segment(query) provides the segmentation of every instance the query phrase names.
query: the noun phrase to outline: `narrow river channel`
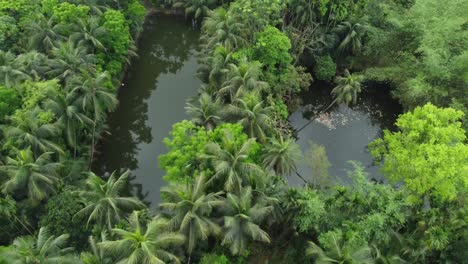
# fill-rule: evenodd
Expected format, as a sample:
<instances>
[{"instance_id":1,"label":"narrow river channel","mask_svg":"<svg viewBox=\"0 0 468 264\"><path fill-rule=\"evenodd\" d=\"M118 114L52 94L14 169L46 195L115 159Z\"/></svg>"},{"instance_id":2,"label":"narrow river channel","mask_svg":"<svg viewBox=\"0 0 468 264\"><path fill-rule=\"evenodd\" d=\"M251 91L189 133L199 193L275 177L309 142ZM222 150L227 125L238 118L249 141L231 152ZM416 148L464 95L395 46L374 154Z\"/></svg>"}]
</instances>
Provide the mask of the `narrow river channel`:
<instances>
[{"instance_id":1,"label":"narrow river channel","mask_svg":"<svg viewBox=\"0 0 468 264\"><path fill-rule=\"evenodd\" d=\"M164 184L162 177L164 172L158 166L157 157L166 151L163 139L168 136L173 124L187 118L184 107L187 99L191 96L195 95L201 83L195 76L198 66L196 57L198 45L199 33L189 27L183 17L156 15L148 18L138 49L138 58L134 59L121 88L118 97L120 104L117 110L111 114L108 120L108 128L109 134L105 134L98 148L99 153L94 163L94 171L102 174L116 170L121 172L129 168L134 178L132 182L138 195L146 201L152 203L153 207L160 201L159 190Z\"/></svg>"},{"instance_id":2,"label":"narrow river channel","mask_svg":"<svg viewBox=\"0 0 468 264\"><path fill-rule=\"evenodd\" d=\"M163 180L164 172L158 166L157 157L167 151L162 139L168 136L173 124L187 118L184 108L187 99L196 94L201 83L195 76L197 68L197 52L199 33L193 29L180 17L158 15L148 18L138 50L139 57L134 60L120 90L119 97L120 104L117 110L110 115L108 122L108 134L105 134L98 147L98 154L94 164L94 171L101 174L116 170L120 172L130 168L132 175L132 185L137 195L142 199L151 204L153 209L160 201L160 188L165 185ZM368 86L360 95L358 103L352 107L337 105L329 110L328 114L316 120L297 135L299 145L306 153L310 140L325 147L331 165L330 172L332 179L346 181L346 170L351 167L346 161L353 160L361 162L372 176L378 178L378 167L372 165L372 160L367 148L368 143L380 135L383 129L391 127L401 110L398 104L382 91L383 87ZM330 94L331 86L323 83L314 82L308 92L301 95L304 105L290 116L290 122L296 129L306 123L314 111L321 109L332 100ZM301 162L299 172L306 178L311 179L312 173L306 162ZM297 176L291 176L288 181L293 185L304 184Z\"/></svg>"}]
</instances>

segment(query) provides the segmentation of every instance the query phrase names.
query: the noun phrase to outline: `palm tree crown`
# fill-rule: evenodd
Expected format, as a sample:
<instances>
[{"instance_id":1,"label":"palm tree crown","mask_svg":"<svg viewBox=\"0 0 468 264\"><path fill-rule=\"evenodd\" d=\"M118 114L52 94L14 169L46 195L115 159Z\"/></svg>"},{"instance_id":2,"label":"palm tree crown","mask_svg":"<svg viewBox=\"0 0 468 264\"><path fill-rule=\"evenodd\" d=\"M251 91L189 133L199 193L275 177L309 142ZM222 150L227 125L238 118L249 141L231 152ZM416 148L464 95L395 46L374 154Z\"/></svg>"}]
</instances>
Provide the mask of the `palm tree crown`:
<instances>
[{"instance_id":1,"label":"palm tree crown","mask_svg":"<svg viewBox=\"0 0 468 264\"><path fill-rule=\"evenodd\" d=\"M221 118L219 115L221 110L221 103L217 100L213 100L211 96L207 93L203 92L198 98L197 102L195 98L186 104L188 105L185 108L187 113L193 117L191 121L195 124L200 126L204 126L206 129L210 130L214 129L217 124Z\"/></svg>"},{"instance_id":2,"label":"palm tree crown","mask_svg":"<svg viewBox=\"0 0 468 264\"><path fill-rule=\"evenodd\" d=\"M331 93L336 96L337 103L344 103L348 104L352 103L356 103L358 95L361 91L361 87L362 77L361 75L350 74L348 70L346 69L343 77L337 77L336 80L337 86L333 89Z\"/></svg>"},{"instance_id":3,"label":"palm tree crown","mask_svg":"<svg viewBox=\"0 0 468 264\"><path fill-rule=\"evenodd\" d=\"M171 217L169 223L172 228L178 231L186 236L188 253L192 253L198 241L205 240L211 235L218 235L221 231L219 226L209 218L213 208L220 206L223 202L220 198L221 192L205 194L206 184L203 176L198 176L192 185L170 185L161 189L162 195L166 201L160 204L160 208L167 210Z\"/></svg>"},{"instance_id":4,"label":"palm tree crown","mask_svg":"<svg viewBox=\"0 0 468 264\"><path fill-rule=\"evenodd\" d=\"M123 264L160 264L168 262L175 263L180 263L179 258L165 249L173 245L181 245L184 241L184 236L177 233L167 232L166 229L168 224L166 220L160 217L157 217L149 222L146 227L140 224L140 212L134 211L129 218L129 226L128 230L116 228L111 230L120 238L114 241L105 241L98 243L98 246L111 253L119 259L118 263Z\"/></svg>"},{"instance_id":5,"label":"palm tree crown","mask_svg":"<svg viewBox=\"0 0 468 264\"><path fill-rule=\"evenodd\" d=\"M297 164L300 159L302 155L300 148L295 142L292 138L284 139L282 135L278 138L270 138L268 143L265 147L265 152L263 156L263 164L265 168L273 170L280 176L287 176L296 171L297 171Z\"/></svg>"},{"instance_id":6,"label":"palm tree crown","mask_svg":"<svg viewBox=\"0 0 468 264\"><path fill-rule=\"evenodd\" d=\"M114 171L106 182L105 181L91 172L86 182L88 190L78 192L84 199L85 207L78 212L74 217L87 217L87 224L93 222L110 229L127 213L129 213L135 210L145 208L145 206L141 201L134 197L123 197L121 196L127 185L130 171L127 171L118 177Z\"/></svg>"}]
</instances>

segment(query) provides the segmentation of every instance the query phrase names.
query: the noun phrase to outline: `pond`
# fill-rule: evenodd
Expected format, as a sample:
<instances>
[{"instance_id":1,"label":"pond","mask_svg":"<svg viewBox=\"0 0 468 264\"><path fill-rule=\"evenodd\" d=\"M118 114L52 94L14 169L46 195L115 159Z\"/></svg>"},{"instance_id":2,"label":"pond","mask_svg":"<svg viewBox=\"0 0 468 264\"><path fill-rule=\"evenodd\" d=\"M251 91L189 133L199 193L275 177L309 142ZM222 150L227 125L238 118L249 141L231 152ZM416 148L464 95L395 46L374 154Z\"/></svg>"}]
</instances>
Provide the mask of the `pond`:
<instances>
[{"instance_id":1,"label":"pond","mask_svg":"<svg viewBox=\"0 0 468 264\"><path fill-rule=\"evenodd\" d=\"M160 187L165 184L162 178L165 172L158 167L157 157L167 151L162 139L168 136L173 124L187 118L184 107L187 99L196 94L201 83L195 76L197 68L197 52L199 33L180 17L157 15L149 18L145 26L142 38L139 43L138 58L134 60L119 92L119 107L108 119L108 133L101 139L93 169L102 175L106 172L132 170L132 185L140 198L152 204L153 209L160 201ZM364 164L369 172L374 176L378 175L378 168L372 165L372 161L367 149L367 144L380 135L382 129L391 127L401 109L380 86L367 88L360 96L359 102L353 107L338 105L330 109L329 114L317 120L298 133L298 142L305 153L311 140L325 147L331 164L330 174L339 179L345 179L348 160L357 160ZM313 112L324 107L331 101L330 86L320 82L315 82L308 91L301 95L304 102L303 106L291 115L290 120L293 126L298 128L307 122ZM303 163L298 170L305 178L310 178L312 170ZM291 184L298 185L304 183L296 176L291 176L289 180Z\"/></svg>"},{"instance_id":2,"label":"pond","mask_svg":"<svg viewBox=\"0 0 468 264\"><path fill-rule=\"evenodd\" d=\"M307 153L312 142L325 148L330 164L329 172L332 181L348 183L347 171L353 168L348 161L352 160L361 163L372 178L383 180L379 170L379 166L373 164L372 158L368 150L368 144L380 136L384 129L394 129L394 122L402 110L397 101L391 99L388 85L367 83L363 85L364 88L355 104L349 107L343 104L332 107L327 113L320 115L309 125L297 133L297 142L301 147L303 153ZM332 87L329 83L317 81L312 84L308 91L300 95L303 102L301 107L291 115L289 119L292 126L297 129L305 126L314 114L327 107L333 100L330 94ZM308 180L312 178L312 170L305 160L298 166L299 173ZM288 178L290 184L296 185L303 184L303 180L294 175Z\"/></svg>"},{"instance_id":3,"label":"pond","mask_svg":"<svg viewBox=\"0 0 468 264\"><path fill-rule=\"evenodd\" d=\"M116 170L122 172L126 169L130 169L134 178L132 182L137 191L138 195L146 201L156 205L160 200L159 193L160 187L164 184L162 178L164 172L158 167L157 157L166 151L163 139L168 136L173 124L187 118L184 108L187 98L196 94L201 83L195 76L198 67L197 60L197 53L199 33L189 27L183 17L178 17L162 15L154 15L148 19L138 46L138 58L134 59L121 87L118 97L120 104L116 111L111 114L108 119L108 134L105 134L98 147L98 152L94 165L94 171L102 174Z\"/></svg>"}]
</instances>

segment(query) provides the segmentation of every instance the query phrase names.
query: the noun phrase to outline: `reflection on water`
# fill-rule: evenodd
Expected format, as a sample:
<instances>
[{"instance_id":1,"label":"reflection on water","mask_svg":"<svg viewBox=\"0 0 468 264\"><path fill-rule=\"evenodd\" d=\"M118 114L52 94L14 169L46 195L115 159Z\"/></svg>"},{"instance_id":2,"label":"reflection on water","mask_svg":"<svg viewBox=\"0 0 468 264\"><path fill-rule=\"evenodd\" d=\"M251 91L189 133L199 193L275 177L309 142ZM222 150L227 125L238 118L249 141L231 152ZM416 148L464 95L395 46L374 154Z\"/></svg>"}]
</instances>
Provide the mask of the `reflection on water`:
<instances>
[{"instance_id":1,"label":"reflection on water","mask_svg":"<svg viewBox=\"0 0 468 264\"><path fill-rule=\"evenodd\" d=\"M346 170L351 168L348 160L355 160L360 162L365 166L371 177L381 179L378 166L374 165L367 147L368 143L379 137L384 129L393 129L395 121L401 111L399 104L391 98L385 85L375 85L368 84L360 95L357 103L351 107L344 105L335 105L326 113L318 117L314 122L298 133L298 143L305 153L308 149L310 140L324 146L331 164L330 173L333 180L346 181ZM309 91L303 94L302 98L304 102L302 107L290 116L290 121L295 128L301 127L313 116L328 105L333 99L330 95L331 87L325 83L317 82L312 85ZM311 170L304 161L299 167L300 174L306 178L312 178ZM295 176L290 176L289 181L293 184L303 184L302 180Z\"/></svg>"},{"instance_id":2,"label":"reflection on water","mask_svg":"<svg viewBox=\"0 0 468 264\"><path fill-rule=\"evenodd\" d=\"M162 177L164 172L158 167L157 160L158 155L167 151L162 141L168 134L173 124L180 121L186 117L184 108L186 99L195 94L200 85L200 81L195 76L197 67L196 52L199 36L197 31L190 29L182 18L163 16L155 16L148 19L138 50L139 57L133 61L119 94L120 107L108 118L109 134L105 135L98 149L99 153L94 164L94 171L101 174L115 170L122 171L130 169L134 178L132 182L139 196L154 205L160 201L159 190L164 183Z\"/></svg>"}]
</instances>

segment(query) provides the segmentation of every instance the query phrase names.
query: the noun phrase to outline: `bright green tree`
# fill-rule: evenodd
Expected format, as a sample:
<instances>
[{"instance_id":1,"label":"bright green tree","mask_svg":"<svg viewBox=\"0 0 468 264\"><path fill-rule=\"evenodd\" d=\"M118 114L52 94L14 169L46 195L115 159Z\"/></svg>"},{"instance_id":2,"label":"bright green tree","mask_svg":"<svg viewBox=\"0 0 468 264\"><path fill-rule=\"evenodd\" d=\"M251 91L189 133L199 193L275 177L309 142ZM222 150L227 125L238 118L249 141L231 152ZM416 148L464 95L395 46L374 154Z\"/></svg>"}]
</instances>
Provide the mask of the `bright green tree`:
<instances>
[{"instance_id":1,"label":"bright green tree","mask_svg":"<svg viewBox=\"0 0 468 264\"><path fill-rule=\"evenodd\" d=\"M383 139L379 139L371 144L372 153L374 157L384 160L383 169L386 177L394 183L404 182L404 186L409 192L409 200L414 203L421 203L424 196L440 201L447 201L454 200L459 194L467 191L468 185L468 145L466 141L466 132L462 129L460 120L463 116L463 112L448 108L438 108L431 104L426 104L400 116L396 123L398 132L385 131Z\"/></svg>"}]
</instances>

